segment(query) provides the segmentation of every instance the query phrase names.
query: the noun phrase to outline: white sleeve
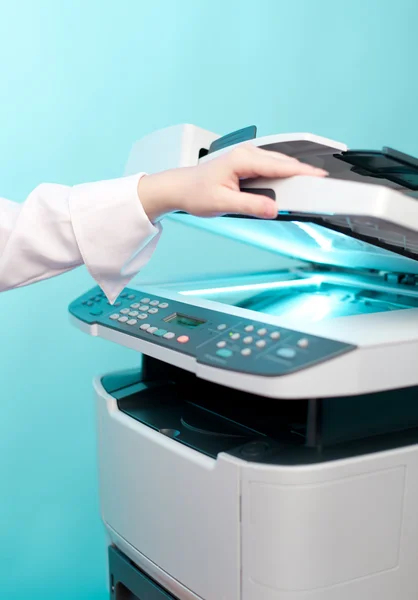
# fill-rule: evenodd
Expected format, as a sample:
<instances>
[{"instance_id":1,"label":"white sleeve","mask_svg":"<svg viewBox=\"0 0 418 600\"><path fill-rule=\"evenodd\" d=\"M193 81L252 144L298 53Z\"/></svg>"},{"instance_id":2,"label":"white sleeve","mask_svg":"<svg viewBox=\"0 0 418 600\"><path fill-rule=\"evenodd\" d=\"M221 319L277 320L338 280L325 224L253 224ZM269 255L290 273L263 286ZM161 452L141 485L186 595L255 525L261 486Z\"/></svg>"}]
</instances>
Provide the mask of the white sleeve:
<instances>
[{"instance_id":1,"label":"white sleeve","mask_svg":"<svg viewBox=\"0 0 418 600\"><path fill-rule=\"evenodd\" d=\"M144 173L135 176L69 187L55 184L44 184L37 187L22 204L0 198L0 291L5 291L55 276L85 264L89 272L112 303L123 289L151 258L161 234L161 225L150 223L138 197L137 186L139 179Z\"/></svg>"}]
</instances>

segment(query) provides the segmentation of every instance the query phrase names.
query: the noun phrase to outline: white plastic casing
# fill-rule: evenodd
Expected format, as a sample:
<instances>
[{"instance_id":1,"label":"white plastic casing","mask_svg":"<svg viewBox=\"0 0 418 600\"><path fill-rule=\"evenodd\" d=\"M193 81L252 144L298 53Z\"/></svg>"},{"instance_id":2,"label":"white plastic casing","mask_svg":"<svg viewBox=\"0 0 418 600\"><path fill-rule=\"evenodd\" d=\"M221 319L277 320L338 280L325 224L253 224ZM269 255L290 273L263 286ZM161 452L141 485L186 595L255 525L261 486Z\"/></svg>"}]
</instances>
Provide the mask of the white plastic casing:
<instances>
[{"instance_id":1,"label":"white plastic casing","mask_svg":"<svg viewBox=\"0 0 418 600\"><path fill-rule=\"evenodd\" d=\"M111 540L135 563L180 600L354 600L415 600L418 596L418 447L414 446L316 465L287 467L256 464L224 455L213 460L141 424L119 411L115 400L106 393L98 378L95 383L98 413L100 485L103 518Z\"/></svg>"},{"instance_id":2,"label":"white plastic casing","mask_svg":"<svg viewBox=\"0 0 418 600\"><path fill-rule=\"evenodd\" d=\"M124 175L128 176L140 172L146 172L150 174L174 168L194 166L199 163L199 154L202 149L207 150L213 141L217 139L218 135L192 125L181 124L151 133L135 143L131 150L125 169Z\"/></svg>"}]
</instances>

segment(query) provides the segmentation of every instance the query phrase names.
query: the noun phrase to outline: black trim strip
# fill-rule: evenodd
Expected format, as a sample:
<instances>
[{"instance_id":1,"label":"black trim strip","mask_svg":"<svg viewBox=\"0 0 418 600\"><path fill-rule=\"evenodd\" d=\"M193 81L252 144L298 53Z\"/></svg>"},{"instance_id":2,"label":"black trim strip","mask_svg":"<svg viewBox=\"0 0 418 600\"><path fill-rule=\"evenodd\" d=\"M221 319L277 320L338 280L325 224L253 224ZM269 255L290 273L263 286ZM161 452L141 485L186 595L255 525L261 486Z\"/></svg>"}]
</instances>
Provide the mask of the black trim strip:
<instances>
[{"instance_id":1,"label":"black trim strip","mask_svg":"<svg viewBox=\"0 0 418 600\"><path fill-rule=\"evenodd\" d=\"M109 563L110 589L110 596L111 600L176 600L176 598L165 590L158 584L141 571L124 555L119 550L114 547L109 547L108 555Z\"/></svg>"}]
</instances>

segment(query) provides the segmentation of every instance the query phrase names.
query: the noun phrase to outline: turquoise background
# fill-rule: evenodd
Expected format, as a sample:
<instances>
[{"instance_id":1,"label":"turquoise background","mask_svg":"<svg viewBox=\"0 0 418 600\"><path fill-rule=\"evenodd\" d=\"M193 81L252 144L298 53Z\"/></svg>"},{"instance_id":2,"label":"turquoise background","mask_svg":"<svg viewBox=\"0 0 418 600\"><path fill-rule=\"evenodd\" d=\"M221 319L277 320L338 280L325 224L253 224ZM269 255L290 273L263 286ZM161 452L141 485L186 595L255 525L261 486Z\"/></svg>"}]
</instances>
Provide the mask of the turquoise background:
<instances>
[{"instance_id":1,"label":"turquoise background","mask_svg":"<svg viewBox=\"0 0 418 600\"><path fill-rule=\"evenodd\" d=\"M0 2L0 72L1 90L0 195L21 201L39 182L77 183L121 175L132 143L154 129L181 122L190 122L222 134L254 122L262 134L308 130L346 143L352 147L378 148L385 145L418 154L417 79L416 73L418 5L415 0L353 0L343 3L332 0L259 0L161 1L49 0ZM105 572L106 558L96 485L94 406L90 382L93 374L134 365L138 358L133 353L77 333L67 322L67 303L92 284L84 268L56 279L0 296L1 361L0 476L0 595L8 600L29 599L58 600L106 599ZM159 252L147 271L157 276L164 257ZM173 247L183 242L167 234L163 244Z\"/></svg>"}]
</instances>

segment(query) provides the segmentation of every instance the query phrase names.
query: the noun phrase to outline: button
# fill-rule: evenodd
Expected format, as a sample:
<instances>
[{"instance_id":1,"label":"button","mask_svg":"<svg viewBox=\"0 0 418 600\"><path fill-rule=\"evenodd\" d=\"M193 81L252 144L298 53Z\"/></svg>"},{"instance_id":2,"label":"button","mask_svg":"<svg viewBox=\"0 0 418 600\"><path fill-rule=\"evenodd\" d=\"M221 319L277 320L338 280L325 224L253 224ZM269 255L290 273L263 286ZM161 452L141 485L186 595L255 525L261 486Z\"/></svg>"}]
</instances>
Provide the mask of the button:
<instances>
[{"instance_id":1,"label":"button","mask_svg":"<svg viewBox=\"0 0 418 600\"><path fill-rule=\"evenodd\" d=\"M107 305L115 307L121 306L119 305L123 304L119 301L115 302L113 305L109 302L107 302Z\"/></svg>"},{"instance_id":2,"label":"button","mask_svg":"<svg viewBox=\"0 0 418 600\"><path fill-rule=\"evenodd\" d=\"M122 323L124 323L128 321L128 317L124 316L121 317L117 320Z\"/></svg>"},{"instance_id":3,"label":"button","mask_svg":"<svg viewBox=\"0 0 418 600\"><path fill-rule=\"evenodd\" d=\"M130 319L127 321L127 325L133 326L133 325L137 324L137 320L135 319Z\"/></svg>"},{"instance_id":4,"label":"button","mask_svg":"<svg viewBox=\"0 0 418 600\"><path fill-rule=\"evenodd\" d=\"M176 336L175 335L173 332L167 332L163 337L166 339L171 339Z\"/></svg>"},{"instance_id":5,"label":"button","mask_svg":"<svg viewBox=\"0 0 418 600\"><path fill-rule=\"evenodd\" d=\"M309 343L308 339L304 338L301 338L297 343L297 345L301 348L306 348L308 347Z\"/></svg>"},{"instance_id":6,"label":"button","mask_svg":"<svg viewBox=\"0 0 418 600\"><path fill-rule=\"evenodd\" d=\"M222 324L218 325L217 329L220 331L224 330L228 327L227 326L226 324Z\"/></svg>"},{"instance_id":7,"label":"button","mask_svg":"<svg viewBox=\"0 0 418 600\"><path fill-rule=\"evenodd\" d=\"M120 296L121 298L125 298L129 295L125 292L121 294Z\"/></svg>"},{"instance_id":8,"label":"button","mask_svg":"<svg viewBox=\"0 0 418 600\"><path fill-rule=\"evenodd\" d=\"M87 306L92 306L93 304L93 302L91 301L87 301Z\"/></svg>"},{"instance_id":9,"label":"button","mask_svg":"<svg viewBox=\"0 0 418 600\"><path fill-rule=\"evenodd\" d=\"M252 325L248 325L245 327L245 331L248 332L250 332L254 331L254 326Z\"/></svg>"},{"instance_id":10,"label":"button","mask_svg":"<svg viewBox=\"0 0 418 600\"><path fill-rule=\"evenodd\" d=\"M147 318L147 314L146 313L142 313L138 315L138 319L142 320Z\"/></svg>"},{"instance_id":11,"label":"button","mask_svg":"<svg viewBox=\"0 0 418 600\"><path fill-rule=\"evenodd\" d=\"M147 332L152 334L159 329L157 328L159 327L149 327L148 329L147 327Z\"/></svg>"},{"instance_id":12,"label":"button","mask_svg":"<svg viewBox=\"0 0 418 600\"><path fill-rule=\"evenodd\" d=\"M158 309L156 308L150 308L148 312L150 313L148 314L154 314L158 313Z\"/></svg>"},{"instance_id":13,"label":"button","mask_svg":"<svg viewBox=\"0 0 418 600\"><path fill-rule=\"evenodd\" d=\"M120 315L117 313L115 313L111 315L110 316L109 318L113 320L115 320L119 319Z\"/></svg>"},{"instance_id":14,"label":"button","mask_svg":"<svg viewBox=\"0 0 418 600\"><path fill-rule=\"evenodd\" d=\"M141 312L147 312L149 309L149 307L145 305L141 305L138 307Z\"/></svg>"},{"instance_id":15,"label":"button","mask_svg":"<svg viewBox=\"0 0 418 600\"><path fill-rule=\"evenodd\" d=\"M270 335L271 339L272 339L276 340L280 338L280 332L278 331L273 331Z\"/></svg>"},{"instance_id":16,"label":"button","mask_svg":"<svg viewBox=\"0 0 418 600\"><path fill-rule=\"evenodd\" d=\"M185 335L184 335L177 337L177 342L182 343L187 343L189 341L189 337Z\"/></svg>"},{"instance_id":17,"label":"button","mask_svg":"<svg viewBox=\"0 0 418 600\"><path fill-rule=\"evenodd\" d=\"M140 304L138 303L134 303L130 305L132 309L138 309L140 306Z\"/></svg>"},{"instance_id":18,"label":"button","mask_svg":"<svg viewBox=\"0 0 418 600\"><path fill-rule=\"evenodd\" d=\"M279 348L281 349L277 350L276 354L282 358L285 358L290 359L295 357L296 355L296 351L290 348Z\"/></svg>"},{"instance_id":19,"label":"button","mask_svg":"<svg viewBox=\"0 0 418 600\"><path fill-rule=\"evenodd\" d=\"M133 294L131 294L126 297L130 300L131 300L135 299L135 295Z\"/></svg>"},{"instance_id":20,"label":"button","mask_svg":"<svg viewBox=\"0 0 418 600\"><path fill-rule=\"evenodd\" d=\"M131 310L128 314L130 315L128 316L134 317L138 316L138 311L134 310L132 312Z\"/></svg>"},{"instance_id":21,"label":"button","mask_svg":"<svg viewBox=\"0 0 418 600\"><path fill-rule=\"evenodd\" d=\"M141 303L146 304L148 304L150 302L150 298L144 297L146 298L142 298L141 300Z\"/></svg>"},{"instance_id":22,"label":"button","mask_svg":"<svg viewBox=\"0 0 418 600\"><path fill-rule=\"evenodd\" d=\"M166 330L162 329L158 329L152 333L154 334L154 335L159 337L163 337L167 332Z\"/></svg>"},{"instance_id":23,"label":"button","mask_svg":"<svg viewBox=\"0 0 418 600\"><path fill-rule=\"evenodd\" d=\"M254 339L250 336L248 336L244 338L243 341L246 344L251 344L253 340Z\"/></svg>"},{"instance_id":24,"label":"button","mask_svg":"<svg viewBox=\"0 0 418 600\"><path fill-rule=\"evenodd\" d=\"M220 341L217 343L217 347L222 348L226 346L226 342L224 341Z\"/></svg>"},{"instance_id":25,"label":"button","mask_svg":"<svg viewBox=\"0 0 418 600\"><path fill-rule=\"evenodd\" d=\"M92 308L94 309L90 310L90 314L94 316L98 316L102 314L103 312L103 310L99 308Z\"/></svg>"},{"instance_id":26,"label":"button","mask_svg":"<svg viewBox=\"0 0 418 600\"><path fill-rule=\"evenodd\" d=\"M94 300L96 303L101 302L102 299L100 297L96 297Z\"/></svg>"},{"instance_id":27,"label":"button","mask_svg":"<svg viewBox=\"0 0 418 600\"><path fill-rule=\"evenodd\" d=\"M257 331L258 335L263 336L267 333L267 329L266 328L262 328Z\"/></svg>"},{"instance_id":28,"label":"button","mask_svg":"<svg viewBox=\"0 0 418 600\"><path fill-rule=\"evenodd\" d=\"M262 348L266 346L266 341L264 340L259 340L256 342L256 346L259 348Z\"/></svg>"},{"instance_id":29,"label":"button","mask_svg":"<svg viewBox=\"0 0 418 600\"><path fill-rule=\"evenodd\" d=\"M243 356L247 356L251 354L251 349L249 348L244 348L241 352L241 353Z\"/></svg>"},{"instance_id":30,"label":"button","mask_svg":"<svg viewBox=\"0 0 418 600\"><path fill-rule=\"evenodd\" d=\"M248 444L242 448L241 453L244 457L252 458L264 454L269 448L268 444L264 442L255 441L257 442L252 442Z\"/></svg>"},{"instance_id":31,"label":"button","mask_svg":"<svg viewBox=\"0 0 418 600\"><path fill-rule=\"evenodd\" d=\"M148 330L150 328L150 324L146 323L140 326L140 329L144 331Z\"/></svg>"},{"instance_id":32,"label":"button","mask_svg":"<svg viewBox=\"0 0 418 600\"><path fill-rule=\"evenodd\" d=\"M231 350L224 348L223 349L219 349L216 353L217 355L221 357L226 358L230 357L233 354Z\"/></svg>"},{"instance_id":33,"label":"button","mask_svg":"<svg viewBox=\"0 0 418 600\"><path fill-rule=\"evenodd\" d=\"M234 333L230 335L230 339L235 340L236 340L240 338L240 334L238 333Z\"/></svg>"},{"instance_id":34,"label":"button","mask_svg":"<svg viewBox=\"0 0 418 600\"><path fill-rule=\"evenodd\" d=\"M159 304L159 307L162 309L164 309L168 307L169 305L167 304L169 303L163 302Z\"/></svg>"},{"instance_id":35,"label":"button","mask_svg":"<svg viewBox=\"0 0 418 600\"><path fill-rule=\"evenodd\" d=\"M158 306L159 302L159 300L152 300L150 303L150 305L154 306Z\"/></svg>"},{"instance_id":36,"label":"button","mask_svg":"<svg viewBox=\"0 0 418 600\"><path fill-rule=\"evenodd\" d=\"M129 313L131 311L127 308L124 308L123 310L122 308L120 312L125 315Z\"/></svg>"}]
</instances>

